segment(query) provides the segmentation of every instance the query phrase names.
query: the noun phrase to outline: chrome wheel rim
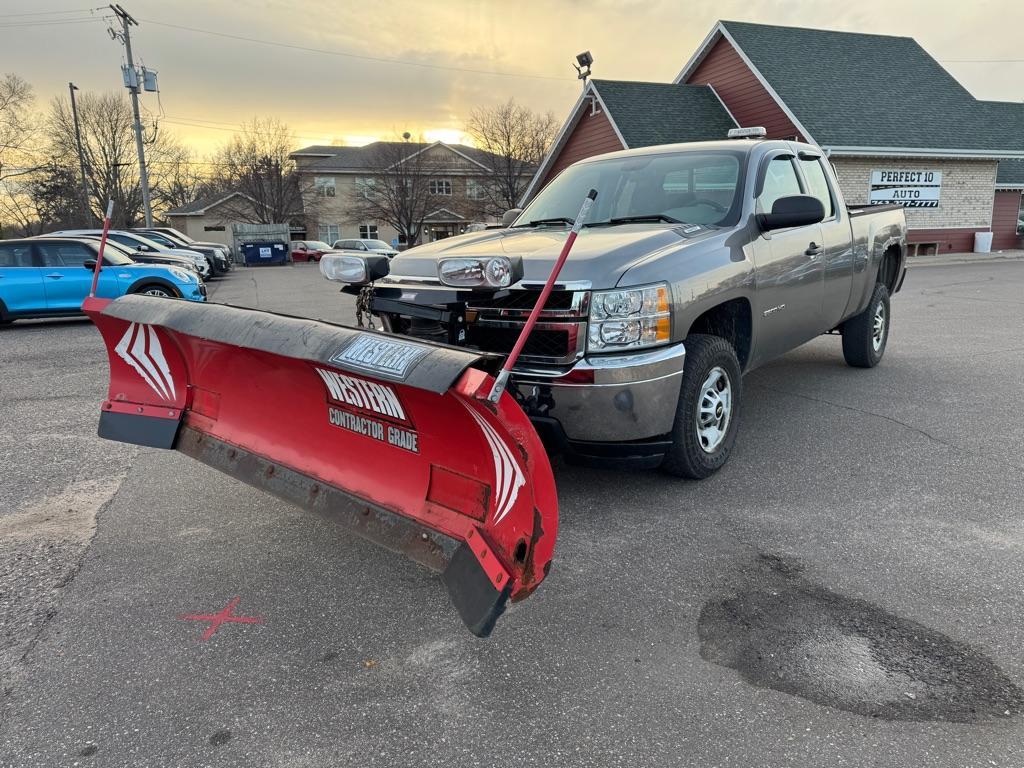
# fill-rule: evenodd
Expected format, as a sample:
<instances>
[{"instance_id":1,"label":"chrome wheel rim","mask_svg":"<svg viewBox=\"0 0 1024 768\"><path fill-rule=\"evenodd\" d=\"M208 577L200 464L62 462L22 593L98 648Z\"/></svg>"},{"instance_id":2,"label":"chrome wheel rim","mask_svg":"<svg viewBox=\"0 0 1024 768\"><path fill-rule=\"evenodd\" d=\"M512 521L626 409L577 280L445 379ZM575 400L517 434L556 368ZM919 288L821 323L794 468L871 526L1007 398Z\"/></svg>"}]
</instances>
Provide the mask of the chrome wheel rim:
<instances>
[{"instance_id":1,"label":"chrome wheel rim","mask_svg":"<svg viewBox=\"0 0 1024 768\"><path fill-rule=\"evenodd\" d=\"M886 331L886 312L884 303L879 302L874 314L872 332L872 342L874 351L878 352L884 343Z\"/></svg>"},{"instance_id":2,"label":"chrome wheel rim","mask_svg":"<svg viewBox=\"0 0 1024 768\"><path fill-rule=\"evenodd\" d=\"M143 292L143 296L144 295L163 297L167 297L170 295L165 291L158 288L152 288Z\"/></svg>"},{"instance_id":3,"label":"chrome wheel rim","mask_svg":"<svg viewBox=\"0 0 1024 768\"><path fill-rule=\"evenodd\" d=\"M722 367L715 367L709 372L698 393L698 406L696 416L696 431L699 444L705 453L713 453L723 442L728 431L733 403L731 381Z\"/></svg>"}]
</instances>

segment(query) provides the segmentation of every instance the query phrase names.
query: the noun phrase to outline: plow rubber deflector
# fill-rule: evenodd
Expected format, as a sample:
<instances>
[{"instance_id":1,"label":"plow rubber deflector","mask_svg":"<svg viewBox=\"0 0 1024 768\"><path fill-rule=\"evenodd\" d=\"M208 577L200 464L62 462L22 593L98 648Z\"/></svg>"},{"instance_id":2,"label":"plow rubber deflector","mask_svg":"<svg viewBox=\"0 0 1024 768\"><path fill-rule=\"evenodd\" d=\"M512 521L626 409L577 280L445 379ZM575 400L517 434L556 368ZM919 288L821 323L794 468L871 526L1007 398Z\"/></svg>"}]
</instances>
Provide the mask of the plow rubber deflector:
<instances>
[{"instance_id":1,"label":"plow rubber deflector","mask_svg":"<svg viewBox=\"0 0 1024 768\"><path fill-rule=\"evenodd\" d=\"M100 436L151 447L172 448L347 527L366 538L440 572L459 615L474 634L488 636L508 601L527 597L547 575L557 531L557 498L548 458L528 418L507 393L496 404L487 401L497 360L472 351L261 311L129 295L117 300L87 299L83 308L101 331L109 354L111 381L107 400L101 405Z\"/></svg>"}]
</instances>

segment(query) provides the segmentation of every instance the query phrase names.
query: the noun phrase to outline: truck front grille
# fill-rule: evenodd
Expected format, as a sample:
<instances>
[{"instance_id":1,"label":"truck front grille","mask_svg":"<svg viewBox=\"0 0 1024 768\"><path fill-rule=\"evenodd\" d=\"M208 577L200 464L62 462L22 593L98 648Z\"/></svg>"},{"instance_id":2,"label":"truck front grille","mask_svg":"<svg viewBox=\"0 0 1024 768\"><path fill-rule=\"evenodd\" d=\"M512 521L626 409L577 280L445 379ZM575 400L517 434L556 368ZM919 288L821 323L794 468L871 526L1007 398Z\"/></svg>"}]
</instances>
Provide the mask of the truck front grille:
<instances>
[{"instance_id":1,"label":"truck front grille","mask_svg":"<svg viewBox=\"0 0 1024 768\"><path fill-rule=\"evenodd\" d=\"M568 355L570 348L570 334L568 330L541 330L536 327L527 340L522 353L525 357L553 359L562 359ZM510 353L519 335L521 327L513 328L495 327L477 323L467 326L468 343L483 350L498 353Z\"/></svg>"},{"instance_id":2,"label":"truck front grille","mask_svg":"<svg viewBox=\"0 0 1024 768\"><path fill-rule=\"evenodd\" d=\"M589 306L589 291L552 291L524 348L521 359L525 362L562 365L571 363L582 357L585 347ZM467 306L467 342L485 351L500 353L510 352L525 322L540 295L539 290L515 290L499 298L475 301Z\"/></svg>"}]
</instances>

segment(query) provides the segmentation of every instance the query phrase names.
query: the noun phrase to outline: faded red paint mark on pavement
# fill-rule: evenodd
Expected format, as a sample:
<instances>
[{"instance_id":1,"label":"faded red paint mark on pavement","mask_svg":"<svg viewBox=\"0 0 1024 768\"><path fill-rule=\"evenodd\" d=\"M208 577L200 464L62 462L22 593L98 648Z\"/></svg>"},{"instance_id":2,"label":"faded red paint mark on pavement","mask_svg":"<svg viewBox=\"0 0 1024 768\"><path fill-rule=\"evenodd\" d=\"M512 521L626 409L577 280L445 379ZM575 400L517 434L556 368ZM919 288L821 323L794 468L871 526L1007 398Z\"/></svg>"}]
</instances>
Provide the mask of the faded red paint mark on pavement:
<instances>
[{"instance_id":1,"label":"faded red paint mark on pavement","mask_svg":"<svg viewBox=\"0 0 1024 768\"><path fill-rule=\"evenodd\" d=\"M210 626L206 629L200 639L204 641L208 640L223 623L263 624L263 617L249 616L233 616L233 611L240 601L240 597L235 597L223 610L216 614L193 614L178 616L182 620L210 621Z\"/></svg>"}]
</instances>

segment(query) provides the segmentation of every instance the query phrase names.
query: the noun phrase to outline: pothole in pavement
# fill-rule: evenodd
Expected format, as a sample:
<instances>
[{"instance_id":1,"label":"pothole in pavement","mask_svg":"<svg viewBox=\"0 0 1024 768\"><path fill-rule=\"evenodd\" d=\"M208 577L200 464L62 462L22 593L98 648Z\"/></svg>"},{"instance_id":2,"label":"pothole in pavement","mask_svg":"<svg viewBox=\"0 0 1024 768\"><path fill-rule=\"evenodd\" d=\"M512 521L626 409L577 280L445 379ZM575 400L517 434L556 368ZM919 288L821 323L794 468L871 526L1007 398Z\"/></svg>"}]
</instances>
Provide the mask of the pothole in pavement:
<instances>
[{"instance_id":1,"label":"pothole in pavement","mask_svg":"<svg viewBox=\"0 0 1024 768\"><path fill-rule=\"evenodd\" d=\"M983 652L925 626L886 611L866 601L847 597L812 584L800 576L800 566L784 558L766 556L758 585L706 603L699 618L700 653L704 659L739 671L749 683L799 696L817 703L867 716L893 720L974 722L1011 717L1024 711L1024 694Z\"/></svg>"}]
</instances>

